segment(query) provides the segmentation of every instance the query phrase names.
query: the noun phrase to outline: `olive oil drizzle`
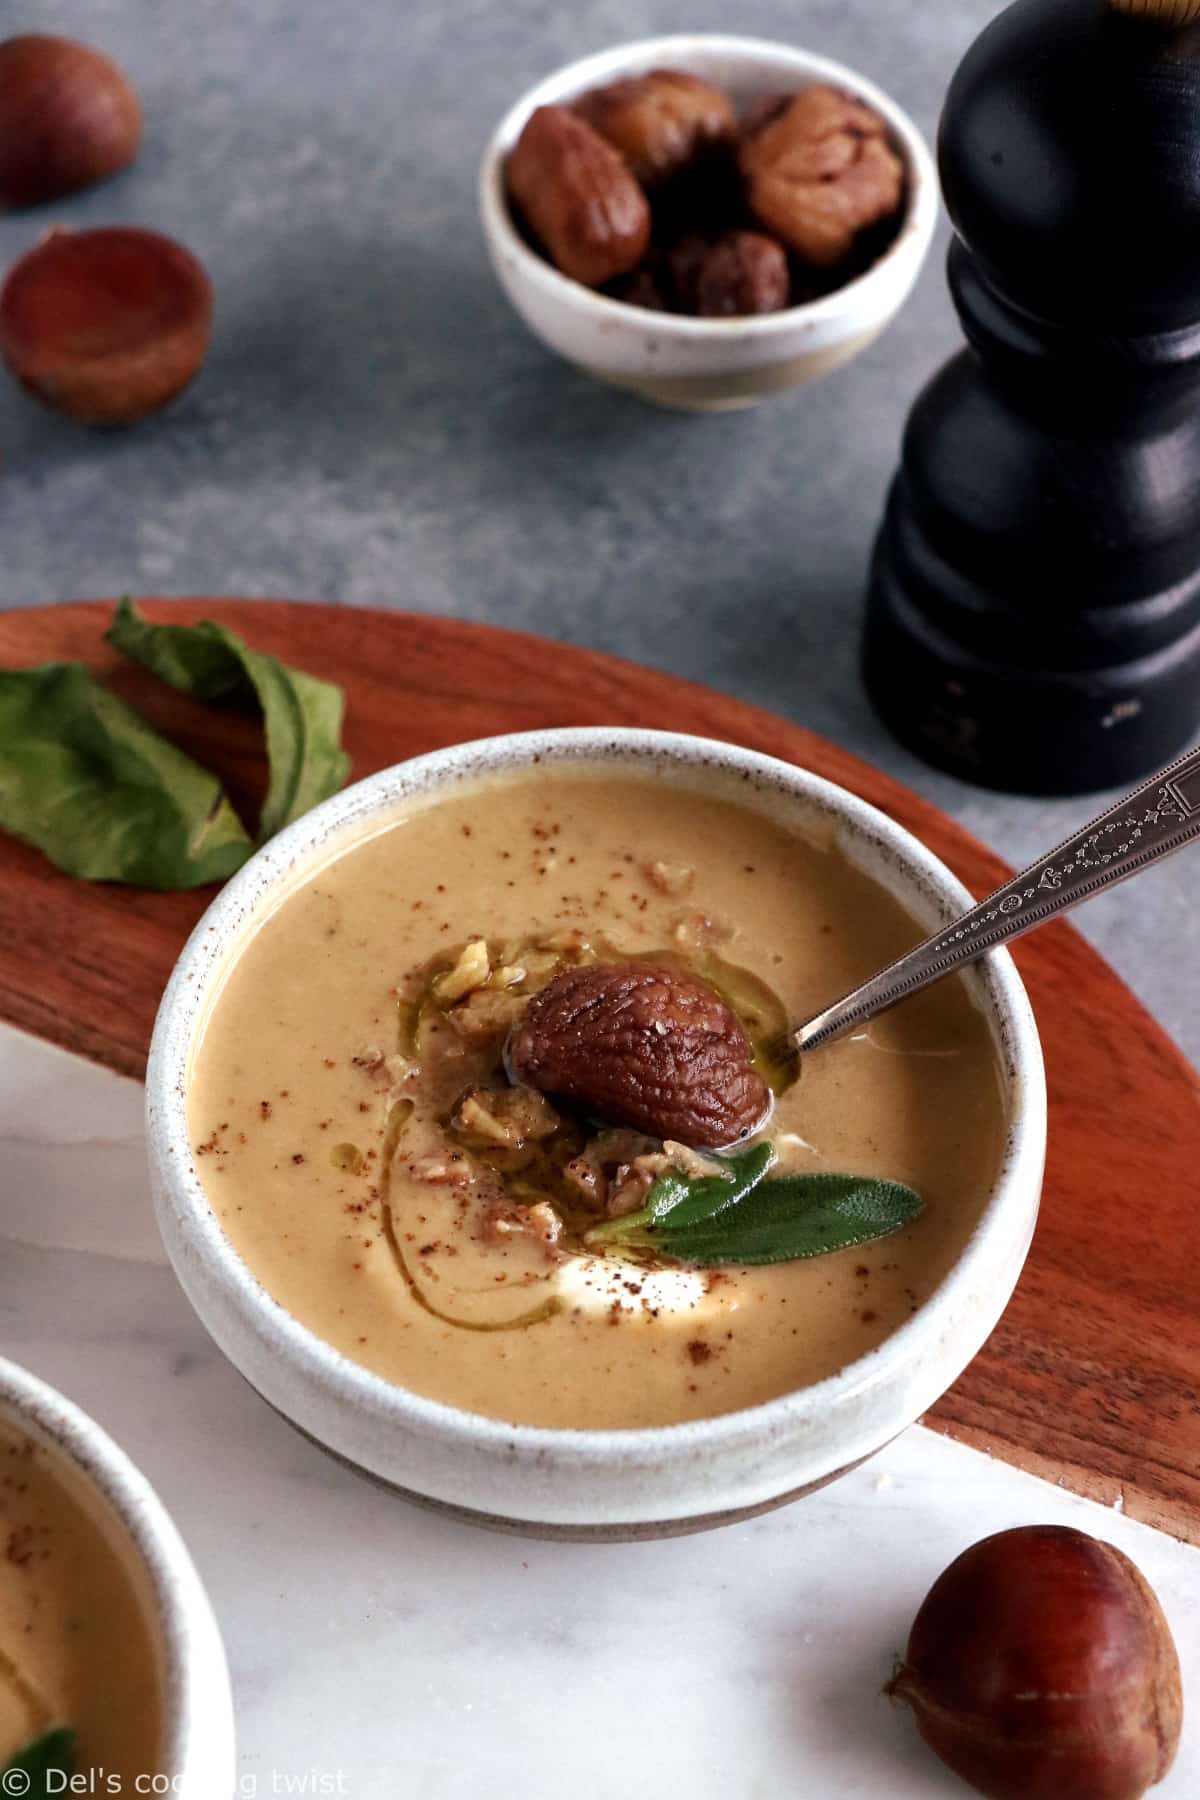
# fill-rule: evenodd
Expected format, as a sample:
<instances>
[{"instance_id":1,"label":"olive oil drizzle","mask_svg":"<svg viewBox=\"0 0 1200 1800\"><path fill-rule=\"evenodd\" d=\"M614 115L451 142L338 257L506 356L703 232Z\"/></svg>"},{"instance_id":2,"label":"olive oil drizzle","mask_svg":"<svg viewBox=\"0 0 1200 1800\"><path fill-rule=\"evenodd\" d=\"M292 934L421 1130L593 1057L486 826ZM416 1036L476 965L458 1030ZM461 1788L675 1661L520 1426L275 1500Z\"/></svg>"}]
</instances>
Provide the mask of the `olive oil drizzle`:
<instances>
[{"instance_id":1,"label":"olive oil drizzle","mask_svg":"<svg viewBox=\"0 0 1200 1800\"><path fill-rule=\"evenodd\" d=\"M433 1317L457 1329L478 1332L497 1332L526 1329L549 1319L561 1311L564 1303L558 1295L549 1295L538 1305L510 1320L502 1321L481 1321L464 1319L444 1311L432 1302L417 1280L405 1255L396 1226L390 1195L391 1174L400 1138L412 1108L412 1102L403 1100L393 1104L389 1110L382 1146L383 1166L381 1174L383 1235L402 1280L416 1304Z\"/></svg>"}]
</instances>

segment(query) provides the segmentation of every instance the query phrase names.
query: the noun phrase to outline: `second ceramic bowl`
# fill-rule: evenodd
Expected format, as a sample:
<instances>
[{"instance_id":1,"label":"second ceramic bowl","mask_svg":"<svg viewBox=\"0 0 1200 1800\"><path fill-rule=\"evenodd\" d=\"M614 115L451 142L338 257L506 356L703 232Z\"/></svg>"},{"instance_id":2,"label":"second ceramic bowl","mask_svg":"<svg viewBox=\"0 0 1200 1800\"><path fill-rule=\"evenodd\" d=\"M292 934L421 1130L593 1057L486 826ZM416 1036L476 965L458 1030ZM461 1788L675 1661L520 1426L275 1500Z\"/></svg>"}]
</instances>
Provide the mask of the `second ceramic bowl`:
<instances>
[{"instance_id":1,"label":"second ceramic bowl","mask_svg":"<svg viewBox=\"0 0 1200 1800\"><path fill-rule=\"evenodd\" d=\"M552 1535L626 1537L695 1529L741 1517L817 1486L871 1454L919 1416L952 1382L986 1339L1011 1294L1028 1248L1039 1200L1047 1122L1040 1044L1027 998L1008 953L994 952L967 974L996 1042L1010 1124L1004 1159L976 1229L952 1271L907 1324L834 1376L762 1405L708 1419L653 1429L589 1431L516 1426L432 1401L382 1379L322 1341L273 1299L236 1253L208 1202L190 1140L187 1107L191 1062L209 1003L242 945L295 884L419 800L426 802L494 772L584 764L655 783L666 805L672 788L696 789L756 809L800 833L820 836L888 890L926 928L940 924L970 902L966 891L931 853L892 820L842 789L798 768L730 745L666 733L594 728L520 734L441 750L371 777L316 808L261 850L227 886L196 927L165 993L154 1035L147 1079L148 1139L159 1224L178 1277L216 1342L269 1402L319 1443L391 1485L484 1522Z\"/></svg>"},{"instance_id":2,"label":"second ceramic bowl","mask_svg":"<svg viewBox=\"0 0 1200 1800\"><path fill-rule=\"evenodd\" d=\"M497 277L518 314L542 342L598 380L628 388L651 402L686 411L742 409L775 392L808 383L853 358L885 328L907 298L929 247L937 215L937 178L929 148L913 120L873 82L845 65L802 49L768 41L717 34L688 34L626 44L567 65L529 90L504 116L486 149L480 170L479 201L484 233ZM747 318L705 319L656 312L625 304L567 278L529 247L512 220L505 193L504 163L532 111L540 105L569 103L590 88L659 68L675 68L710 80L728 93L741 113L762 99L823 82L863 100L883 117L906 166L907 190L902 228L884 255L864 273L824 297L776 313Z\"/></svg>"},{"instance_id":3,"label":"second ceramic bowl","mask_svg":"<svg viewBox=\"0 0 1200 1800\"><path fill-rule=\"evenodd\" d=\"M48 1473L76 1496L141 1590L163 1694L163 1738L155 1768L130 1773L127 1792L168 1793L177 1800L223 1800L233 1792L236 1774L233 1706L225 1657L215 1618L190 1556L164 1507L143 1475L100 1427L62 1394L15 1364L0 1358L0 1425L29 1442L46 1460ZM67 1793L110 1793L110 1781L126 1779L80 1763L72 1780L90 1785L47 1789ZM10 1772L4 1793L26 1792L13 1784ZM86 1758L87 1746L80 1740L79 1754Z\"/></svg>"}]
</instances>

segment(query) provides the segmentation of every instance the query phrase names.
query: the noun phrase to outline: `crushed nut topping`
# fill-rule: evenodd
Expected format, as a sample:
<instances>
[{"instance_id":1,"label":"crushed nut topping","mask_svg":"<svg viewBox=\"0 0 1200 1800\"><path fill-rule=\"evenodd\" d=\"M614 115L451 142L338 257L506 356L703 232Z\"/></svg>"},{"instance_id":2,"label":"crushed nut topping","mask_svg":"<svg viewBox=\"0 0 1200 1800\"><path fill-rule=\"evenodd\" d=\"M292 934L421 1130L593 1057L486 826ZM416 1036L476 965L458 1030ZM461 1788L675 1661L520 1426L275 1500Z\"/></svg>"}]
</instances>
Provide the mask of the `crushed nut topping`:
<instances>
[{"instance_id":1,"label":"crushed nut topping","mask_svg":"<svg viewBox=\"0 0 1200 1800\"><path fill-rule=\"evenodd\" d=\"M517 1086L498 1090L473 1087L462 1097L451 1121L452 1129L467 1142L491 1143L518 1148L531 1141L538 1142L550 1137L558 1130L561 1121L557 1113L543 1094L530 1088Z\"/></svg>"},{"instance_id":2,"label":"crushed nut topping","mask_svg":"<svg viewBox=\"0 0 1200 1800\"><path fill-rule=\"evenodd\" d=\"M490 958L486 941L480 937L468 941L453 968L434 980L433 989L435 997L444 1004L450 1004L486 983L490 973Z\"/></svg>"},{"instance_id":3,"label":"crushed nut topping","mask_svg":"<svg viewBox=\"0 0 1200 1800\"><path fill-rule=\"evenodd\" d=\"M480 1048L501 1042L527 1002L523 997L488 987L477 989L464 1000L453 1007L448 1015L450 1025L467 1046Z\"/></svg>"},{"instance_id":4,"label":"crushed nut topping","mask_svg":"<svg viewBox=\"0 0 1200 1800\"><path fill-rule=\"evenodd\" d=\"M557 1246L563 1234L563 1219L549 1202L541 1201L528 1205L521 1205L507 1199L496 1199L486 1209L483 1229L486 1237L493 1242L502 1243L516 1236L530 1237L540 1243L549 1251Z\"/></svg>"},{"instance_id":5,"label":"crushed nut topping","mask_svg":"<svg viewBox=\"0 0 1200 1800\"><path fill-rule=\"evenodd\" d=\"M691 889L695 876L694 867L681 863L656 860L647 864L645 871L648 879L659 892L672 897L681 897Z\"/></svg>"}]
</instances>

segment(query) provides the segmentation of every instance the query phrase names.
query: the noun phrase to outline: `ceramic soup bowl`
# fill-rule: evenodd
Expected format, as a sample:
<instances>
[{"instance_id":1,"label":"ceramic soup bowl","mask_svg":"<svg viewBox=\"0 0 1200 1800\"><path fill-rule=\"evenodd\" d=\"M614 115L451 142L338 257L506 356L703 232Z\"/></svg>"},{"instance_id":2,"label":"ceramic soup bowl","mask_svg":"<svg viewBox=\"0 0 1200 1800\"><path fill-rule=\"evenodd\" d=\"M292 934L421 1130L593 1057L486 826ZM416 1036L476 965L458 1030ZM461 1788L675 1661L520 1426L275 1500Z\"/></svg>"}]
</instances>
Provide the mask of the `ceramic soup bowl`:
<instances>
[{"instance_id":1,"label":"ceramic soup bowl","mask_svg":"<svg viewBox=\"0 0 1200 1800\"><path fill-rule=\"evenodd\" d=\"M855 796L797 767L726 744L666 733L590 727L528 733L443 749L372 776L321 805L264 847L216 898L188 942L165 992L153 1040L148 1076L148 1142L159 1224L178 1278L217 1343L265 1399L318 1443L399 1490L486 1522L551 1535L626 1537L700 1528L745 1516L813 1489L862 1461L916 1419L957 1377L993 1329L1016 1283L1034 1229L1043 1168L1047 1108L1040 1046L1029 1003L1008 953L992 952L965 975L997 1049L1007 1120L1007 1141L978 1222L949 1273L915 1314L874 1349L828 1378L763 1404L703 1420L647 1429L587 1430L516 1426L424 1398L367 1370L328 1345L274 1300L236 1253L209 1204L189 1138L187 1106L192 1061L207 1009L240 947L297 884L416 801L422 805L495 773L578 765L654 782L665 807L674 788L725 797L806 836L817 835L887 890L921 926L932 929L969 904L969 893L915 837Z\"/></svg>"},{"instance_id":2,"label":"ceramic soup bowl","mask_svg":"<svg viewBox=\"0 0 1200 1800\"><path fill-rule=\"evenodd\" d=\"M157 1766L132 1776L149 1793L169 1793L178 1800L222 1800L233 1792L236 1776L234 1714L224 1651L212 1609L183 1541L148 1481L104 1431L62 1394L10 1361L0 1359L0 1425L8 1436L32 1443L52 1478L59 1470L68 1493L81 1494L88 1513L136 1581L159 1668L163 1696L163 1740ZM107 1792L105 1772L78 1766L69 1787L49 1786L50 1792ZM51 1784L67 1777L51 1775Z\"/></svg>"}]
</instances>

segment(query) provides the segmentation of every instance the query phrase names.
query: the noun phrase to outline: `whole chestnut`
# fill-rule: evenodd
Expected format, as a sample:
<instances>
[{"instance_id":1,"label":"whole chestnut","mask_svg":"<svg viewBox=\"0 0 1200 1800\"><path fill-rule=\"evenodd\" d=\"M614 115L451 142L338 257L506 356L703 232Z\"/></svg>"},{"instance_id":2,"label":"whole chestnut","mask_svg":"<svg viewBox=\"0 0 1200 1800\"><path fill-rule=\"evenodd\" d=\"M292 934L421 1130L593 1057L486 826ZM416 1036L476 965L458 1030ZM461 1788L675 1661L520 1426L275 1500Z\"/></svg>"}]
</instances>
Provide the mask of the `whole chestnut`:
<instances>
[{"instance_id":1,"label":"whole chestnut","mask_svg":"<svg viewBox=\"0 0 1200 1800\"><path fill-rule=\"evenodd\" d=\"M627 274L640 260L650 240L651 220L647 199L621 156L604 137L566 107L545 105L533 110L508 158L505 177L510 200L559 270L586 286L598 286Z\"/></svg>"},{"instance_id":2,"label":"whole chestnut","mask_svg":"<svg viewBox=\"0 0 1200 1800\"><path fill-rule=\"evenodd\" d=\"M621 153L636 179L646 188L678 174L697 158L721 146L732 147L737 133L737 119L731 102L717 87L688 72L659 68L641 76L623 78L583 94L574 104L574 110Z\"/></svg>"},{"instance_id":3,"label":"whole chestnut","mask_svg":"<svg viewBox=\"0 0 1200 1800\"><path fill-rule=\"evenodd\" d=\"M112 176L132 161L141 143L142 115L138 95L121 69L100 51L68 39L28 33L0 41L0 209L21 208L69 194Z\"/></svg>"},{"instance_id":4,"label":"whole chestnut","mask_svg":"<svg viewBox=\"0 0 1200 1800\"><path fill-rule=\"evenodd\" d=\"M790 276L787 258L782 246L766 235L745 231L729 231L708 246L679 286L686 310L702 317L746 317L778 311L790 304Z\"/></svg>"},{"instance_id":5,"label":"whole chestnut","mask_svg":"<svg viewBox=\"0 0 1200 1800\"><path fill-rule=\"evenodd\" d=\"M814 268L832 268L852 253L859 233L897 214L904 198L904 164L888 140L884 119L866 104L821 83L803 90L743 137L739 155L749 208L763 228Z\"/></svg>"},{"instance_id":6,"label":"whole chestnut","mask_svg":"<svg viewBox=\"0 0 1200 1800\"><path fill-rule=\"evenodd\" d=\"M535 994L510 1031L504 1054L513 1081L581 1105L590 1115L658 1137L702 1148L719 1148L748 1139L771 1113L771 1091L752 1064L752 1047L739 1017L704 981L672 968L644 962L568 967Z\"/></svg>"},{"instance_id":7,"label":"whole chestnut","mask_svg":"<svg viewBox=\"0 0 1200 1800\"><path fill-rule=\"evenodd\" d=\"M0 353L16 378L46 405L78 421L98 425L128 424L162 408L188 385L202 363L211 330L212 288L203 266L187 249L162 234L134 228L106 228L79 232L53 230L13 266L0 290Z\"/></svg>"},{"instance_id":8,"label":"whole chestnut","mask_svg":"<svg viewBox=\"0 0 1200 1800\"><path fill-rule=\"evenodd\" d=\"M1136 1800L1166 1775L1176 1754L1182 1719L1181 1669L1167 1622L1151 1588L1134 1564L1116 1548L1070 1527L1032 1526L1002 1532L973 1545L949 1566L931 1588L913 1624L904 1660L886 1691L912 1707L920 1734L947 1765L990 1800Z\"/></svg>"}]
</instances>

